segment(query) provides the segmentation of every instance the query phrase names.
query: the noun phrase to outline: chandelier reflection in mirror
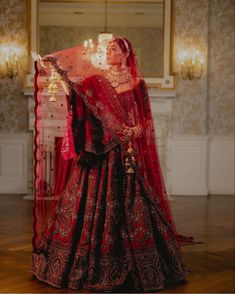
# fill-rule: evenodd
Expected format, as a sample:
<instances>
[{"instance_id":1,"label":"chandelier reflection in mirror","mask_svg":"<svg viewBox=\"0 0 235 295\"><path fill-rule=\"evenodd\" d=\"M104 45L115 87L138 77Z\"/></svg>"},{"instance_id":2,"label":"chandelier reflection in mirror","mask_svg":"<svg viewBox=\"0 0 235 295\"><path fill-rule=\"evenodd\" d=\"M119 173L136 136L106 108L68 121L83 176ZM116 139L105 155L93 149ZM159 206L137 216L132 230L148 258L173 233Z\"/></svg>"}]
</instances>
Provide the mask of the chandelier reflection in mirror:
<instances>
[{"instance_id":1,"label":"chandelier reflection in mirror","mask_svg":"<svg viewBox=\"0 0 235 295\"><path fill-rule=\"evenodd\" d=\"M105 0L104 5L105 3L104 18L104 31L98 35L98 43L97 47L96 52L91 52L94 47L92 39L86 40L84 42L84 46L87 50L85 51L89 52L90 51L89 57L94 67L100 68L104 70L108 68L108 67L106 63L106 50L108 41L109 41L113 38L113 34L109 33L107 30L107 0Z\"/></svg>"},{"instance_id":2,"label":"chandelier reflection in mirror","mask_svg":"<svg viewBox=\"0 0 235 295\"><path fill-rule=\"evenodd\" d=\"M109 33L100 33L98 36L98 42L95 53L93 49L94 47L93 42L90 38L89 40L84 42L84 46L86 49L86 53L88 54L91 61L94 67L100 68L104 70L108 68L108 66L106 63L106 50L108 41L112 39L113 37L113 35Z\"/></svg>"},{"instance_id":3,"label":"chandelier reflection in mirror","mask_svg":"<svg viewBox=\"0 0 235 295\"><path fill-rule=\"evenodd\" d=\"M93 40L91 38L83 42L84 51L83 54L83 58L88 59L90 60L94 67L99 68L104 70L108 68L108 66L106 62L106 50L108 41L112 39L113 35L109 33L102 33L98 35L98 42L97 46L94 46ZM48 93L50 96L49 101L52 102L56 102L56 98L55 95L59 93L57 82L58 84L59 80L52 66L51 68L51 75L49 79L50 82L48 86Z\"/></svg>"},{"instance_id":4,"label":"chandelier reflection in mirror","mask_svg":"<svg viewBox=\"0 0 235 295\"><path fill-rule=\"evenodd\" d=\"M197 49L186 52L185 50L181 55L181 75L182 79L187 80L197 80L201 78L203 73L203 59L198 49Z\"/></svg>"}]
</instances>

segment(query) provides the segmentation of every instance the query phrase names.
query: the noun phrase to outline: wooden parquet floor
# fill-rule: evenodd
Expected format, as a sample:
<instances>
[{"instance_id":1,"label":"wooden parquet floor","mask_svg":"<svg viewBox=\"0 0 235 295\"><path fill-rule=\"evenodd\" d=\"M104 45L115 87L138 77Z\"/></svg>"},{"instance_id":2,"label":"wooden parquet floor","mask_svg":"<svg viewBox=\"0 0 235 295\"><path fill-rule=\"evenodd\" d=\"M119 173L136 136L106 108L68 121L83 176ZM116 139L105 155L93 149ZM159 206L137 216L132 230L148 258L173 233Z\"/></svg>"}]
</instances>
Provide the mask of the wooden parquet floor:
<instances>
[{"instance_id":1,"label":"wooden parquet floor","mask_svg":"<svg viewBox=\"0 0 235 295\"><path fill-rule=\"evenodd\" d=\"M163 290L157 293L234 293L235 285L235 265L234 248L235 244L234 227L234 196L210 196L208 197L184 196L182 197L174 197L174 201L171 204L176 223L179 233L194 236L196 241L202 241L202 244L190 245L183 247L183 251L186 264L191 271L185 283ZM1 204L0 211L0 259L1 263L0 274L0 293L91 293L91 291L85 290L58 289L41 282L36 279L32 279L32 275L28 271L30 266L31 258L32 220L32 210L33 202L22 200L23 196L17 195L0 195Z\"/></svg>"}]
</instances>

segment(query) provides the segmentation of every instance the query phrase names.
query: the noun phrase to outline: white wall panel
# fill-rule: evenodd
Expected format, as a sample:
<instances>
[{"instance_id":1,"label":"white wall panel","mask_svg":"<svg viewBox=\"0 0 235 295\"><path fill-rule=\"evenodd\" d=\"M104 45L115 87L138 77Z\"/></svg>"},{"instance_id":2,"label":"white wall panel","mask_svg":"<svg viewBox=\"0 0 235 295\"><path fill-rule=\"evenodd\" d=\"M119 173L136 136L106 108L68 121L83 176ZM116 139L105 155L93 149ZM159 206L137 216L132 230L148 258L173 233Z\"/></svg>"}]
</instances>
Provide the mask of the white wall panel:
<instances>
[{"instance_id":1,"label":"white wall panel","mask_svg":"<svg viewBox=\"0 0 235 295\"><path fill-rule=\"evenodd\" d=\"M234 157L234 137L217 137L213 137L209 142L209 164L208 171L209 175L208 179L209 185L209 189L210 193L215 194L235 194L234 185L234 181L235 177L234 172L234 164L235 166Z\"/></svg>"},{"instance_id":2,"label":"white wall panel","mask_svg":"<svg viewBox=\"0 0 235 295\"><path fill-rule=\"evenodd\" d=\"M28 192L28 140L29 134L15 133L13 134L0 134L0 193L18 193L20 194Z\"/></svg>"},{"instance_id":3,"label":"white wall panel","mask_svg":"<svg viewBox=\"0 0 235 295\"><path fill-rule=\"evenodd\" d=\"M171 183L170 188L170 194L175 195L207 195L208 191L206 178L207 168L207 137L197 136L175 136L168 140L170 147L169 149L171 154L170 173L170 179Z\"/></svg>"},{"instance_id":4,"label":"white wall panel","mask_svg":"<svg viewBox=\"0 0 235 295\"><path fill-rule=\"evenodd\" d=\"M230 195L234 194L234 137L230 136L181 136L175 136L168 139L168 148L169 152L168 157L168 181L170 185L168 187L171 195L204 195L213 194Z\"/></svg>"}]
</instances>

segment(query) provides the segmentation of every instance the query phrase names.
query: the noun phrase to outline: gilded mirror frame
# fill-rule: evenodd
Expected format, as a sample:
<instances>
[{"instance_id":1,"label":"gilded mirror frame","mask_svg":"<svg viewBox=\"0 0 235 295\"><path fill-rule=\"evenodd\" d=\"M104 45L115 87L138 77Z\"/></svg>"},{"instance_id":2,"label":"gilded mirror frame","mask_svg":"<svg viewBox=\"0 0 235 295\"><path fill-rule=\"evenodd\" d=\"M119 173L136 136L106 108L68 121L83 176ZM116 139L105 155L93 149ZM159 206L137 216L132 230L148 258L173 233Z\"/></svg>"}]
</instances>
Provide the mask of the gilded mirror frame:
<instances>
[{"instance_id":1,"label":"gilded mirror frame","mask_svg":"<svg viewBox=\"0 0 235 295\"><path fill-rule=\"evenodd\" d=\"M177 77L176 73L173 73L173 20L174 0L163 0L164 5L163 6L163 75L158 77L145 77L145 80L148 86L152 88L157 88L159 95L161 94L173 92L175 93L176 89ZM34 87L34 65L33 61L31 57L31 51L39 52L39 21L38 23L39 4L40 0L27 0L28 12L28 72L25 79L25 92L27 92ZM49 2L63 2L63 0L49 0ZM78 0L70 0L70 2L75 2Z\"/></svg>"}]
</instances>

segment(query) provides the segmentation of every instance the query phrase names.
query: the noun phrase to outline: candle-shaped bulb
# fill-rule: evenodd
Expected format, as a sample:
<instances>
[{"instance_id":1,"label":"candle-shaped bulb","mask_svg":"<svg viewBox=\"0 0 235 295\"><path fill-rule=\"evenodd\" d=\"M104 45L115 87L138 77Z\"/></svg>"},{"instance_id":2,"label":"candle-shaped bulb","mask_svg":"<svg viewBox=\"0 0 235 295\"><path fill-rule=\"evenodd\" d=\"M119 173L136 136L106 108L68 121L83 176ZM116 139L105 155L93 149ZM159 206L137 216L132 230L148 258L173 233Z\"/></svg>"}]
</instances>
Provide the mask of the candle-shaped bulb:
<instances>
[{"instance_id":1,"label":"candle-shaped bulb","mask_svg":"<svg viewBox=\"0 0 235 295\"><path fill-rule=\"evenodd\" d=\"M93 43L93 42L91 38L87 41L91 44Z\"/></svg>"},{"instance_id":2,"label":"candle-shaped bulb","mask_svg":"<svg viewBox=\"0 0 235 295\"><path fill-rule=\"evenodd\" d=\"M86 48L88 45L88 43L86 39L84 42L84 47Z\"/></svg>"},{"instance_id":3,"label":"candle-shaped bulb","mask_svg":"<svg viewBox=\"0 0 235 295\"><path fill-rule=\"evenodd\" d=\"M5 53L5 60L8 64L9 60L9 56L8 53Z\"/></svg>"}]
</instances>

